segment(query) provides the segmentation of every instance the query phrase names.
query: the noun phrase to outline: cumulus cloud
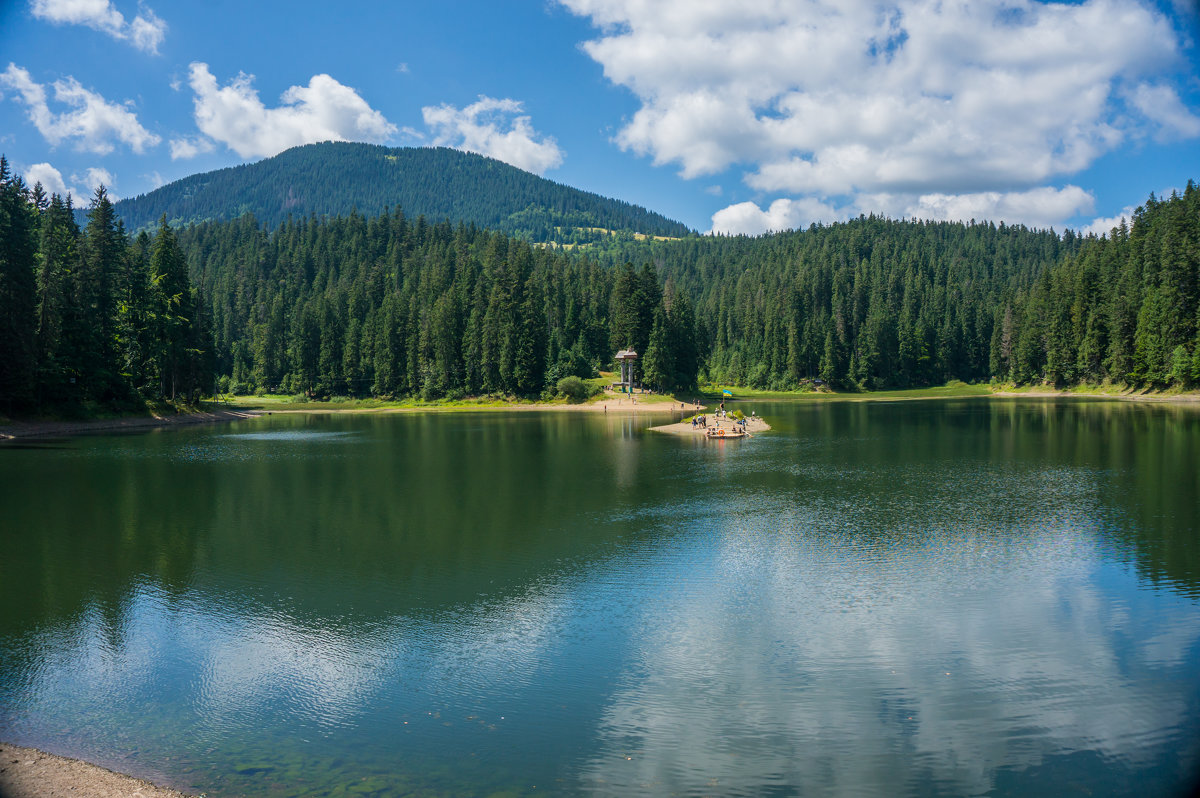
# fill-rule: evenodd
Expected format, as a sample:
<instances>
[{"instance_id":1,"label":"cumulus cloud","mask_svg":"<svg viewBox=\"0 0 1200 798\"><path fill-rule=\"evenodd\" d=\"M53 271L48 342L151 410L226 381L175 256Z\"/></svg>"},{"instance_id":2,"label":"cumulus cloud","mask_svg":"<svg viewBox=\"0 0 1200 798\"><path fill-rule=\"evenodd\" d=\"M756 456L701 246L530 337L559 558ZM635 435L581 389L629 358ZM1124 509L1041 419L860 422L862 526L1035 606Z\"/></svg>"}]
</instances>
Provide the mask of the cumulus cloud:
<instances>
[{"instance_id":1,"label":"cumulus cloud","mask_svg":"<svg viewBox=\"0 0 1200 798\"><path fill-rule=\"evenodd\" d=\"M743 202L729 206L713 214L711 232L717 234L740 235L758 235L763 233L805 228L814 222L825 222L847 218L849 214L845 209L838 209L831 205L812 198L789 199L781 198L772 202L767 210L763 210L754 202Z\"/></svg>"},{"instance_id":2,"label":"cumulus cloud","mask_svg":"<svg viewBox=\"0 0 1200 798\"><path fill-rule=\"evenodd\" d=\"M810 197L777 199L764 211L754 202L739 203L718 211L712 218L712 233L758 235L766 232L805 228L811 223L845 220L861 213L878 213L896 218L913 218L938 221L1003 221L1039 229L1061 226L1062 220L1093 212L1095 203L1093 195L1077 186L1069 185L1062 188L1041 187L1025 191L1003 192L900 194L877 193L859 195L851 202L839 205Z\"/></svg>"},{"instance_id":3,"label":"cumulus cloud","mask_svg":"<svg viewBox=\"0 0 1200 798\"><path fill-rule=\"evenodd\" d=\"M930 193L913 198L867 197L859 201L886 210L900 206L898 216L940 221L951 220L1003 221L1035 228L1047 228L1061 224L1061 220L1093 212L1095 203L1093 195L1077 186L1069 185L1060 189L1041 187L1021 192L982 192L958 194Z\"/></svg>"},{"instance_id":4,"label":"cumulus cloud","mask_svg":"<svg viewBox=\"0 0 1200 798\"><path fill-rule=\"evenodd\" d=\"M72 181L85 185L89 190L89 194L93 193L98 187L103 186L110 189L114 182L114 177L108 170L97 167L92 167L85 170L82 176L75 174L71 176ZM110 200L115 202L120 198L109 189L108 195Z\"/></svg>"},{"instance_id":5,"label":"cumulus cloud","mask_svg":"<svg viewBox=\"0 0 1200 798\"><path fill-rule=\"evenodd\" d=\"M193 62L190 66L189 84L194 92L195 120L201 132L215 141L223 143L245 158L271 156L291 147L321 141L364 141L382 143L396 133L396 127L364 100L353 88L343 85L327 74L314 75L307 86L292 86L283 93L278 108L266 108L252 85L253 76L242 73L222 88L205 63ZM180 139L172 143L172 157L190 157L200 151L198 140L187 141Z\"/></svg>"},{"instance_id":6,"label":"cumulus cloud","mask_svg":"<svg viewBox=\"0 0 1200 798\"><path fill-rule=\"evenodd\" d=\"M69 184L60 171L47 162L30 165L24 172L24 181L30 187L40 182L47 194L57 194L62 197L72 195L76 205L86 204L87 199L92 195L98 186L103 185L108 189L114 183L114 176L104 168L94 167L86 169L83 175L71 174ZM109 198L115 202L118 198L109 191Z\"/></svg>"},{"instance_id":7,"label":"cumulus cloud","mask_svg":"<svg viewBox=\"0 0 1200 798\"><path fill-rule=\"evenodd\" d=\"M448 104L423 107L422 112L425 123L432 131L434 145L452 147L489 156L530 172L541 174L562 164L565 155L553 137L541 136L534 129L529 116L521 114L523 103L512 99L497 99L481 95L477 102L460 109Z\"/></svg>"},{"instance_id":8,"label":"cumulus cloud","mask_svg":"<svg viewBox=\"0 0 1200 798\"><path fill-rule=\"evenodd\" d=\"M744 164L746 184L763 193L855 198L867 194L962 196L989 205L979 194L1023 192L1085 169L1151 124L1174 139L1200 136L1200 119L1162 79L1180 62L1182 45L1170 19L1151 5L1128 0L1091 0L1078 4L1007 0L969 2L858 0L833 4L815 0L560 0L570 11L593 20L601 35L582 45L613 83L629 88L641 105L615 137L619 147L675 166L685 179L713 173Z\"/></svg>"},{"instance_id":9,"label":"cumulus cloud","mask_svg":"<svg viewBox=\"0 0 1200 798\"><path fill-rule=\"evenodd\" d=\"M1127 206L1115 215L1108 217L1098 217L1079 231L1085 235L1092 234L1099 236L1109 236L1114 228L1118 228L1123 221L1129 223L1133 218L1135 210L1134 206Z\"/></svg>"},{"instance_id":10,"label":"cumulus cloud","mask_svg":"<svg viewBox=\"0 0 1200 798\"><path fill-rule=\"evenodd\" d=\"M6 71L0 74L0 85L17 91L16 99L26 105L28 118L50 144L57 145L67 140L75 140L76 148L105 155L114 149L113 140L122 142L139 154L161 142L160 137L145 129L138 121L129 104L121 105L110 103L100 95L85 88L72 76L52 83L55 101L70 108L59 113L52 111L48 104L46 86L34 81L27 70L10 63Z\"/></svg>"},{"instance_id":11,"label":"cumulus cloud","mask_svg":"<svg viewBox=\"0 0 1200 798\"><path fill-rule=\"evenodd\" d=\"M1174 88L1164 85L1154 85L1143 83L1135 88L1129 97L1130 103L1147 118L1159 126L1158 139L1166 141L1192 138L1200 136L1200 117L1190 111L1182 102Z\"/></svg>"},{"instance_id":12,"label":"cumulus cloud","mask_svg":"<svg viewBox=\"0 0 1200 798\"><path fill-rule=\"evenodd\" d=\"M150 9L142 7L132 21L126 22L124 15L115 8L109 0L31 0L30 9L34 17L58 24L81 24L120 40L127 41L142 51L157 54L168 26Z\"/></svg>"},{"instance_id":13,"label":"cumulus cloud","mask_svg":"<svg viewBox=\"0 0 1200 798\"><path fill-rule=\"evenodd\" d=\"M23 178L27 186L33 186L40 183L47 194L57 194L65 198L69 193L78 197L78 191L67 185L60 171L47 162L32 165L24 170Z\"/></svg>"},{"instance_id":14,"label":"cumulus cloud","mask_svg":"<svg viewBox=\"0 0 1200 798\"><path fill-rule=\"evenodd\" d=\"M170 156L173 160L192 158L199 154L211 152L214 148L214 143L209 139L202 136L190 137L184 137L173 139L169 142Z\"/></svg>"}]
</instances>

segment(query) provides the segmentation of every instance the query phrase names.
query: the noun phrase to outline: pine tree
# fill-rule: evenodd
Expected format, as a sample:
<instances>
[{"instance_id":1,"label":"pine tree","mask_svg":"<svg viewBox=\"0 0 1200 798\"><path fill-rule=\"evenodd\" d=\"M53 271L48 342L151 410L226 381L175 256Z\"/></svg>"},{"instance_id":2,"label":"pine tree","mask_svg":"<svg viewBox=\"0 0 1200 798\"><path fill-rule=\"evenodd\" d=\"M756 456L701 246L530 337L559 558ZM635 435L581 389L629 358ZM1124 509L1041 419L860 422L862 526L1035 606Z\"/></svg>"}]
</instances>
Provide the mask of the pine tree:
<instances>
[{"instance_id":1,"label":"pine tree","mask_svg":"<svg viewBox=\"0 0 1200 798\"><path fill-rule=\"evenodd\" d=\"M12 411L28 406L33 399L37 361L35 340L37 295L35 277L36 231L36 207L29 201L22 179L11 175L6 160L0 156L0 343L0 406Z\"/></svg>"}]
</instances>

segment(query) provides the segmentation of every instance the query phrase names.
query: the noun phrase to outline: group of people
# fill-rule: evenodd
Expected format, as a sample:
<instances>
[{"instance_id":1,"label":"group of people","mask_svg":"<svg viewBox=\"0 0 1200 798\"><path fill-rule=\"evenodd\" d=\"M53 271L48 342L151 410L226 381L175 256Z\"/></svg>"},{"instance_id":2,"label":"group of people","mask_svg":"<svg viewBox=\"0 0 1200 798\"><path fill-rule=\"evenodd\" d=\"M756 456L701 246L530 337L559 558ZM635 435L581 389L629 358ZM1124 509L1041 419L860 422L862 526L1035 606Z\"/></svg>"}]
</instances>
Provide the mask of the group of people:
<instances>
[{"instance_id":1,"label":"group of people","mask_svg":"<svg viewBox=\"0 0 1200 798\"><path fill-rule=\"evenodd\" d=\"M740 436L748 433L746 416L732 421L732 429L726 430L720 426L720 419L726 419L730 418L727 412L723 407L714 412L715 424L710 428L707 415L695 415L691 420L693 430L704 429L707 437L719 437L729 435Z\"/></svg>"}]
</instances>

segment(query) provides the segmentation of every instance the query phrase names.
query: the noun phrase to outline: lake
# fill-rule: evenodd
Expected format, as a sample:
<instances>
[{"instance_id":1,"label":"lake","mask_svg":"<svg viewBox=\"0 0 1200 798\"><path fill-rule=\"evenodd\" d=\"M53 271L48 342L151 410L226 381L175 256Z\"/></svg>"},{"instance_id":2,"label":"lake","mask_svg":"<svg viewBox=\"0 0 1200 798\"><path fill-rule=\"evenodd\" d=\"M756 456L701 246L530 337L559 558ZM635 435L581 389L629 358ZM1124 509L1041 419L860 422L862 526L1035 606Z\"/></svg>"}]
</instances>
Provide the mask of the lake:
<instances>
[{"instance_id":1,"label":"lake","mask_svg":"<svg viewBox=\"0 0 1200 798\"><path fill-rule=\"evenodd\" d=\"M275 416L235 424L0 446L0 739L77 757L207 796L420 795L1173 795L1190 782L1200 758L1200 408L1074 400L741 403L767 417L775 429L750 440L709 442L651 433L651 418L537 412Z\"/></svg>"}]
</instances>

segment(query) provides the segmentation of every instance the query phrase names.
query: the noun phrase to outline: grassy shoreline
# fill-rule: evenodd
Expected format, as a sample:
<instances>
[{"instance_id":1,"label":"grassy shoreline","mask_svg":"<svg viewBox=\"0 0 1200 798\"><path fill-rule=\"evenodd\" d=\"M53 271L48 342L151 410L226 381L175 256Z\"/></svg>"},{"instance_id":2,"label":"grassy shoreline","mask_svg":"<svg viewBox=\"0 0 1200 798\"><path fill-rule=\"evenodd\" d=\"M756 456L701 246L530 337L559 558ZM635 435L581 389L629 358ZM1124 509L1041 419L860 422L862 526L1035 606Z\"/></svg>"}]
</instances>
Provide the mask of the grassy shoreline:
<instances>
[{"instance_id":1,"label":"grassy shoreline","mask_svg":"<svg viewBox=\"0 0 1200 798\"><path fill-rule=\"evenodd\" d=\"M1150 391L1117 386L1081 386L1069 389L1005 385L972 385L953 383L927 388L851 393L827 391L772 391L709 385L679 397L654 394L619 395L607 391L575 405L562 398L554 401L525 400L508 397L478 397L455 400L433 400L340 399L325 401L300 401L291 396L275 395L226 397L205 401L196 407L156 406L137 413L101 408L88 415L86 410L67 416L39 415L13 419L0 417L0 441L32 437L64 436L78 433L237 421L275 413L311 414L425 412L519 412L533 411L638 414L709 410L724 400L734 404L742 402L864 402L970 398L1011 399L1085 399L1157 403L1200 403L1200 391ZM722 395L726 387L733 396Z\"/></svg>"},{"instance_id":2,"label":"grassy shoreline","mask_svg":"<svg viewBox=\"0 0 1200 798\"><path fill-rule=\"evenodd\" d=\"M723 388L733 393L732 401L877 401L944 399L983 397L996 398L1080 398L1143 402L1200 402L1200 391L1188 391L1173 389L1158 391L1114 385L1084 386L1057 388L1050 386L1019 386L1008 384L969 384L953 381L945 385L920 388L857 392L811 391L773 391L715 385L705 385L699 393L703 401L721 401Z\"/></svg>"}]
</instances>

